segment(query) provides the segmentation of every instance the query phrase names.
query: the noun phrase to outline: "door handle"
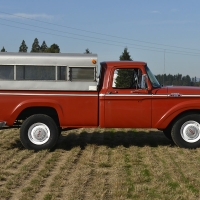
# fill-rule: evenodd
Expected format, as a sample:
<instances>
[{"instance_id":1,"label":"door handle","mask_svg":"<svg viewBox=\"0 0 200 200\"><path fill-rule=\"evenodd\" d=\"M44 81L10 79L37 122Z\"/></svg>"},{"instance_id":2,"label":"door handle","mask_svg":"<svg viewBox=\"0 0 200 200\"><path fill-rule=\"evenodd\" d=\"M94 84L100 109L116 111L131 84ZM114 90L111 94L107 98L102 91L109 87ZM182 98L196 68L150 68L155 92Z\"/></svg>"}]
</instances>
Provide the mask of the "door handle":
<instances>
[{"instance_id":1,"label":"door handle","mask_svg":"<svg viewBox=\"0 0 200 200\"><path fill-rule=\"evenodd\" d=\"M115 93L115 94L119 92L117 91L112 91L114 92L109 91L108 94L110 94Z\"/></svg>"}]
</instances>

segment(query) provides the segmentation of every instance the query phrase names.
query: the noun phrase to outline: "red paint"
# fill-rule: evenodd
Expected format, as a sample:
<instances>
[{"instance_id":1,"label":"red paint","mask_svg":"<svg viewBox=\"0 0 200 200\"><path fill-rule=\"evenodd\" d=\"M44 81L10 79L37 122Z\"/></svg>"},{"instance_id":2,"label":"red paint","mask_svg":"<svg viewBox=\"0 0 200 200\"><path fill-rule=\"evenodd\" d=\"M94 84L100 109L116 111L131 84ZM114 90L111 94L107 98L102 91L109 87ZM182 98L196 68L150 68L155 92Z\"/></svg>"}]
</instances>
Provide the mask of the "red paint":
<instances>
[{"instance_id":1,"label":"red paint","mask_svg":"<svg viewBox=\"0 0 200 200\"><path fill-rule=\"evenodd\" d=\"M115 69L124 68L141 68L142 74L146 74L145 67L146 63L142 62L105 62L100 65L102 66L99 88L98 92L87 91L83 92L73 91L10 91L0 90L0 121L6 121L7 125L12 126L20 113L26 108L35 107L49 107L55 109L58 115L59 121L61 127L107 127L140 128L154 128L163 129L167 127L171 121L183 112L193 110L200 111L200 89L197 87L170 87L154 88L148 78L148 89L142 89L138 90L134 89L118 89L112 88L113 74Z\"/></svg>"}]
</instances>

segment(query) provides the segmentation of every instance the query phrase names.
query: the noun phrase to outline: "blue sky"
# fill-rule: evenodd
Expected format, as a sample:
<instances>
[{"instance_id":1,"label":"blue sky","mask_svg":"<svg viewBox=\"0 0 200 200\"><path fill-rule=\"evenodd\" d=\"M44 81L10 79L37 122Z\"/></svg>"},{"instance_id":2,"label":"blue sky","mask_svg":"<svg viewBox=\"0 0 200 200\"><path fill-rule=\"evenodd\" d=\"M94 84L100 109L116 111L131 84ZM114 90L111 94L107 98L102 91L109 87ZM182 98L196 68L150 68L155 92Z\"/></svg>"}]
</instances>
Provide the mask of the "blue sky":
<instances>
[{"instance_id":1,"label":"blue sky","mask_svg":"<svg viewBox=\"0 0 200 200\"><path fill-rule=\"evenodd\" d=\"M95 0L37 0L33 1L27 0L0 0L0 48L5 47L6 51L11 52L18 52L22 40L25 40L29 52L35 38L38 38L41 45L44 39L49 46L54 43L58 44L62 53L83 53L87 47L93 53L98 53L98 61L117 60L126 46L133 60L142 61L146 61L154 74L160 74L164 72L168 74L180 74L200 77L200 14L199 10L200 4L200 0L139 0L103 0L99 1Z\"/></svg>"}]
</instances>

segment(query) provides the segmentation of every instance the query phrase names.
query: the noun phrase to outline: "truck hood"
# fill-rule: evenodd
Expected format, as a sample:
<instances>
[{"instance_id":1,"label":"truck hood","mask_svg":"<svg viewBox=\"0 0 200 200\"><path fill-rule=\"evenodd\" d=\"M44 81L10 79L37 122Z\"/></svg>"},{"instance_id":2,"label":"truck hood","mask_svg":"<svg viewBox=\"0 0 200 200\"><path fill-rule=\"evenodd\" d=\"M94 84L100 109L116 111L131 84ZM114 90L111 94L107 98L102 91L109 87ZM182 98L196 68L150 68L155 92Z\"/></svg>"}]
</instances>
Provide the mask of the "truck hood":
<instances>
[{"instance_id":1,"label":"truck hood","mask_svg":"<svg viewBox=\"0 0 200 200\"><path fill-rule=\"evenodd\" d=\"M188 95L200 95L200 87L186 86L166 86L168 87L163 87L167 89L167 93L169 94L173 94Z\"/></svg>"}]
</instances>

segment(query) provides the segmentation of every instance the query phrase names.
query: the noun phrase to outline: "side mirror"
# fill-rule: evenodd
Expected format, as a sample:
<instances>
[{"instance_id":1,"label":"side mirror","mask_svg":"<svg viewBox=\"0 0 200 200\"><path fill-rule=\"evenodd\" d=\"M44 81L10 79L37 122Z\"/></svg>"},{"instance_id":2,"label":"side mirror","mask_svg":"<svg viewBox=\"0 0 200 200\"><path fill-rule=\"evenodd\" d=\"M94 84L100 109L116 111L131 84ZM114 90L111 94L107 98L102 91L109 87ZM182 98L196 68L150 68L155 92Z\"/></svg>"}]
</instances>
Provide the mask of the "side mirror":
<instances>
[{"instance_id":1,"label":"side mirror","mask_svg":"<svg viewBox=\"0 0 200 200\"><path fill-rule=\"evenodd\" d=\"M143 74L142 76L141 85L141 89L147 89L148 87L148 78L147 74Z\"/></svg>"}]
</instances>

